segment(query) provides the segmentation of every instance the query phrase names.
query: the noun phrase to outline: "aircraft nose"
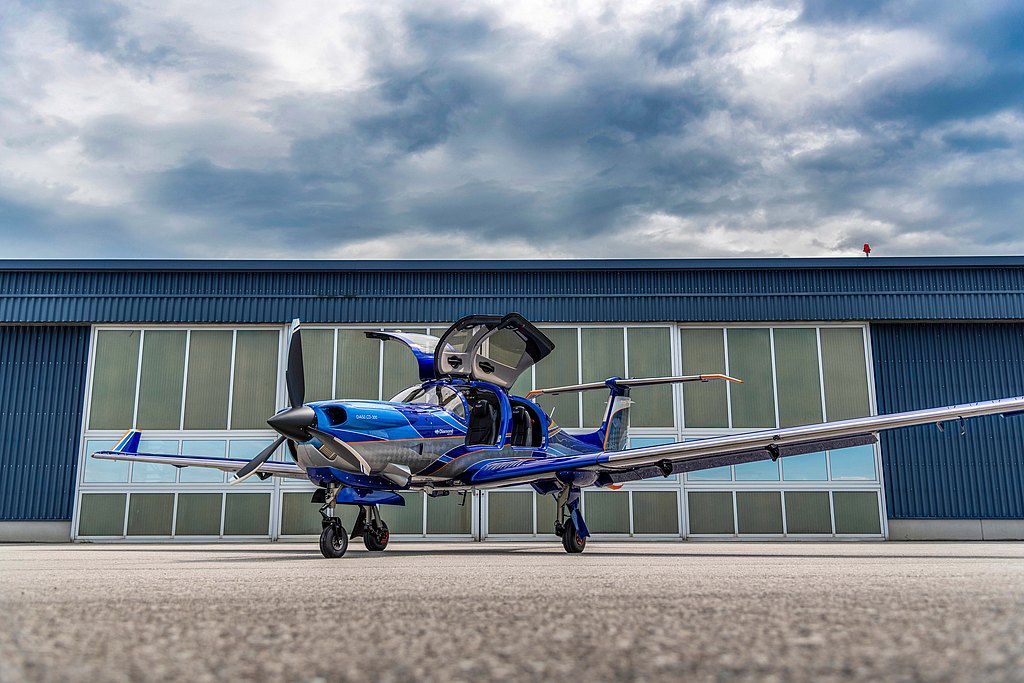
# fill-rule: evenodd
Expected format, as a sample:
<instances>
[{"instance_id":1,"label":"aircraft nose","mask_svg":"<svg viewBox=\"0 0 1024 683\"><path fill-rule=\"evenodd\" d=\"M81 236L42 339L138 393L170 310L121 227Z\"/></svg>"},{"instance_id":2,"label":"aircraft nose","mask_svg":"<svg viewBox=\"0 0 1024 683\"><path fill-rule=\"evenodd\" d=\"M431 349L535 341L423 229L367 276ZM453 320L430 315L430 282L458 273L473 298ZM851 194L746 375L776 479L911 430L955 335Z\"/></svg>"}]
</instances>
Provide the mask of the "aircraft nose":
<instances>
[{"instance_id":1,"label":"aircraft nose","mask_svg":"<svg viewBox=\"0 0 1024 683\"><path fill-rule=\"evenodd\" d=\"M303 405L288 409L277 414L268 419L267 422L272 428L288 438L301 442L308 441L311 437L307 429L316 425L317 421L316 415L312 408Z\"/></svg>"}]
</instances>

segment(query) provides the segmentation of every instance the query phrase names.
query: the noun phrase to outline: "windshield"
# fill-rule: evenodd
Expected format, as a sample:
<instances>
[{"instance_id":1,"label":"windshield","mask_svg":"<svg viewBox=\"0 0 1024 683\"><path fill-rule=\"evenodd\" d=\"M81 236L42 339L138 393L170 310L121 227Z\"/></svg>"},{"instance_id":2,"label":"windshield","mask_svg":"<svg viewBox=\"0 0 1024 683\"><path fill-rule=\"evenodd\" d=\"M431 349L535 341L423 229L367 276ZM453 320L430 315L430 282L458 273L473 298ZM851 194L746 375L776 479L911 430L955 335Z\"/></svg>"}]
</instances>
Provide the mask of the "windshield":
<instances>
[{"instance_id":1,"label":"windshield","mask_svg":"<svg viewBox=\"0 0 1024 683\"><path fill-rule=\"evenodd\" d=\"M390 400L393 402L434 405L442 408L465 420L465 406L463 396L448 385L430 385L425 387L417 385L403 390Z\"/></svg>"}]
</instances>

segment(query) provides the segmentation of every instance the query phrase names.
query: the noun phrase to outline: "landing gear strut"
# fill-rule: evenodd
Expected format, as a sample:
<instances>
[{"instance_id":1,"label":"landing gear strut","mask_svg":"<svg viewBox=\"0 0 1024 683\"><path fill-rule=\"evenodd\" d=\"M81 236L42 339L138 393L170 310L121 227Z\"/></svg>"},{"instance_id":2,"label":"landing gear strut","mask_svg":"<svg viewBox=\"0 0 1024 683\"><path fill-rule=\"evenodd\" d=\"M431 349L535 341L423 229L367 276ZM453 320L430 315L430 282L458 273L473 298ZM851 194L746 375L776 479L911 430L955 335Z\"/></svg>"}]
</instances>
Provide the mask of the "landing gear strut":
<instances>
[{"instance_id":1,"label":"landing gear strut","mask_svg":"<svg viewBox=\"0 0 1024 683\"><path fill-rule=\"evenodd\" d=\"M328 508L333 512L335 505L334 495L329 495L326 502L320 509L323 529L319 540L319 544L322 555L326 558L341 558L347 550L349 537L342 524L341 519L327 514Z\"/></svg>"},{"instance_id":2,"label":"landing gear strut","mask_svg":"<svg viewBox=\"0 0 1024 683\"><path fill-rule=\"evenodd\" d=\"M352 539L361 535L365 546L369 551L382 551L387 547L390 536L388 527L382 519L377 505L359 505L359 513L351 534Z\"/></svg>"},{"instance_id":3,"label":"landing gear strut","mask_svg":"<svg viewBox=\"0 0 1024 683\"><path fill-rule=\"evenodd\" d=\"M580 553L585 549L589 533L579 508L580 492L577 488L566 486L557 497L558 516L554 524L555 534L561 537L563 547L567 553L573 554Z\"/></svg>"}]
</instances>

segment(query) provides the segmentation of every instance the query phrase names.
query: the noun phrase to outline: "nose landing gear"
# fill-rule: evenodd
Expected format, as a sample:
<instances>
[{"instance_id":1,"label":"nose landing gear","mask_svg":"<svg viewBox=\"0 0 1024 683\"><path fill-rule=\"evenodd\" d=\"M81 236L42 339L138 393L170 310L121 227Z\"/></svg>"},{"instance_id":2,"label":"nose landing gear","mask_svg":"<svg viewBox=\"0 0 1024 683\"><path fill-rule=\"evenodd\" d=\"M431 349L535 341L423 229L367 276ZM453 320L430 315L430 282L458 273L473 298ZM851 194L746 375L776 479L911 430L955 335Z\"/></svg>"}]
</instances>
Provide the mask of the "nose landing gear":
<instances>
[{"instance_id":1,"label":"nose landing gear","mask_svg":"<svg viewBox=\"0 0 1024 683\"><path fill-rule=\"evenodd\" d=\"M336 504L335 499L337 492L336 490L327 495L323 506L319 509L322 519L322 525L323 529L319 541L320 550L323 556L330 559L342 557L347 550L349 537L343 526L340 518L326 514L329 509L333 512Z\"/></svg>"}]
</instances>

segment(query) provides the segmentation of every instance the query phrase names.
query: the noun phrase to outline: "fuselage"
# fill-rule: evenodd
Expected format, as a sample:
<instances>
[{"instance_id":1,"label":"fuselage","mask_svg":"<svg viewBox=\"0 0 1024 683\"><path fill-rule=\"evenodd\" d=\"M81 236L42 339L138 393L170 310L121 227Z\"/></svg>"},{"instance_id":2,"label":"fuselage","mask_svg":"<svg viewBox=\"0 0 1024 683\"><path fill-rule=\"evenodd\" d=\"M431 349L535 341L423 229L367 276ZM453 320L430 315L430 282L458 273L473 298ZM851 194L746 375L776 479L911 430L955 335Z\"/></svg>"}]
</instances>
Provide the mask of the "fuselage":
<instances>
[{"instance_id":1,"label":"fuselage","mask_svg":"<svg viewBox=\"0 0 1024 683\"><path fill-rule=\"evenodd\" d=\"M565 433L555 425L535 402L508 393L496 385L480 381L440 379L409 387L390 401L358 400L334 400L309 403L316 415L316 429L337 439L315 438L297 446L297 461L317 486L341 484L357 487L394 490L404 488L378 474L390 465L407 468L413 479L413 487L456 480L470 467L485 460L537 458L597 451L601 448ZM339 442L366 465L359 471L337 454Z\"/></svg>"}]
</instances>

